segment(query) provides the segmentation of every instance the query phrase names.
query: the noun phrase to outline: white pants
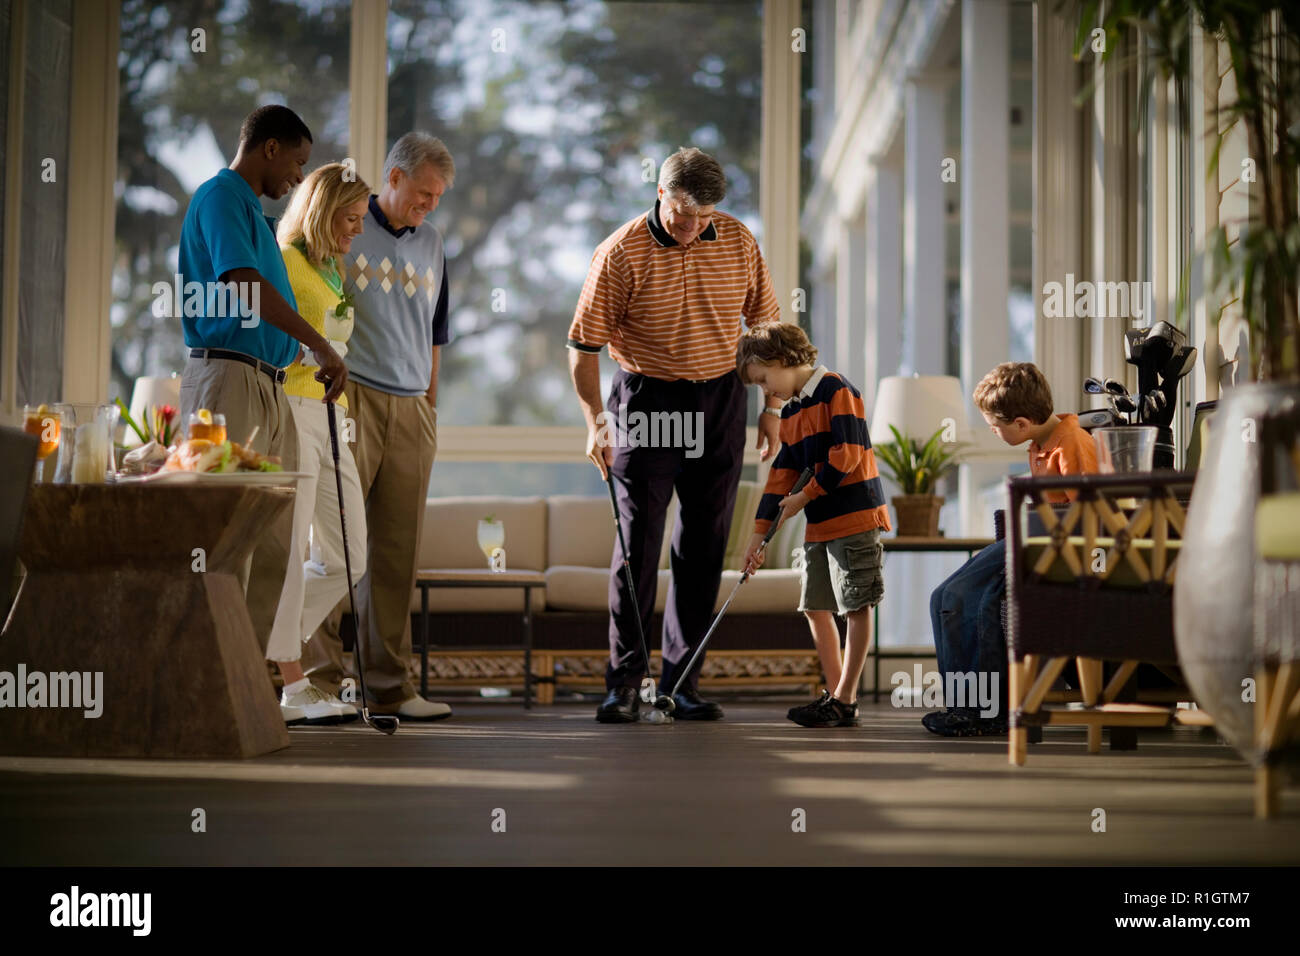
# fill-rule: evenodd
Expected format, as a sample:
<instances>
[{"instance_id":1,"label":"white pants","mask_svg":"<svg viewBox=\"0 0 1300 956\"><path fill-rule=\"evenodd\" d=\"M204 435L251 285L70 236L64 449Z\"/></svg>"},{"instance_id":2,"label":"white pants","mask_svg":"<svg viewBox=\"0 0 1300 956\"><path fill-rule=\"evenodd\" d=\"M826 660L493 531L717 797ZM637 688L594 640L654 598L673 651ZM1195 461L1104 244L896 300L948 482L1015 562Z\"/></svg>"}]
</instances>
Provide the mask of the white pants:
<instances>
[{"instance_id":1,"label":"white pants","mask_svg":"<svg viewBox=\"0 0 1300 956\"><path fill-rule=\"evenodd\" d=\"M298 434L298 470L310 476L299 480L294 504L290 562L266 653L267 660L283 662L300 660L302 647L347 591L342 535L326 405L318 399L287 396ZM353 582L359 581L366 569L367 535L365 504L353 455L344 436L345 412L336 408L339 437L339 468L342 480Z\"/></svg>"}]
</instances>

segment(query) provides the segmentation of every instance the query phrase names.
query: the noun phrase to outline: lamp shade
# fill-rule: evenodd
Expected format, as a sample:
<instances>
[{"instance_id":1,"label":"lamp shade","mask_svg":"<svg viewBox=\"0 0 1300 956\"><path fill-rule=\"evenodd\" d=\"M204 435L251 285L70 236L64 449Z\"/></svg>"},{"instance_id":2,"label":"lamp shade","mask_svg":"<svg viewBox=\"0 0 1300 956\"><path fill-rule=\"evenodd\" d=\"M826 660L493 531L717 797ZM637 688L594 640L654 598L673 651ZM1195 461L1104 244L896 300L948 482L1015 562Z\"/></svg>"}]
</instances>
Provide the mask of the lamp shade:
<instances>
[{"instance_id":1,"label":"lamp shade","mask_svg":"<svg viewBox=\"0 0 1300 956\"><path fill-rule=\"evenodd\" d=\"M169 405L180 409L180 376L176 374L166 377L139 377L135 381L129 408L131 417L139 424L145 420L148 407ZM139 439L133 430L128 427L125 432L124 445L134 446L139 444Z\"/></svg>"},{"instance_id":2,"label":"lamp shade","mask_svg":"<svg viewBox=\"0 0 1300 956\"><path fill-rule=\"evenodd\" d=\"M955 426L955 442L967 442L972 438L967 416L967 405L959 378L951 376L926 376L915 375L886 377L879 382L870 430L872 443L892 442L891 425L912 440L922 443L951 420Z\"/></svg>"}]
</instances>

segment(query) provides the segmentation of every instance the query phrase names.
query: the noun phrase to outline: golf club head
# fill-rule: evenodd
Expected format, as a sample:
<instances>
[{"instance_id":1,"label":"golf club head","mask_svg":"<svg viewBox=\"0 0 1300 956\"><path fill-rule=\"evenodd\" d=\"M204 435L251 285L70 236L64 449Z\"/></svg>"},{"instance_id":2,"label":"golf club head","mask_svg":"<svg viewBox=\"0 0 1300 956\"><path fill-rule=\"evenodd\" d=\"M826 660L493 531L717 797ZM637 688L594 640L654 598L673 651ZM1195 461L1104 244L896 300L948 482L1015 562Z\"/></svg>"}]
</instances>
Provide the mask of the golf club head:
<instances>
[{"instance_id":1,"label":"golf club head","mask_svg":"<svg viewBox=\"0 0 1300 956\"><path fill-rule=\"evenodd\" d=\"M1147 423L1154 423L1167 404L1167 398L1164 392L1159 389L1155 389L1143 395L1140 421Z\"/></svg>"},{"instance_id":2,"label":"golf club head","mask_svg":"<svg viewBox=\"0 0 1300 956\"><path fill-rule=\"evenodd\" d=\"M1090 377L1084 380L1083 387L1085 392L1089 394L1105 394L1106 391L1101 381L1096 378Z\"/></svg>"},{"instance_id":3,"label":"golf club head","mask_svg":"<svg viewBox=\"0 0 1300 956\"><path fill-rule=\"evenodd\" d=\"M383 715L371 715L367 708L363 708L362 715L366 724L384 735L391 735L395 733L400 725L400 720L397 716Z\"/></svg>"},{"instance_id":4,"label":"golf club head","mask_svg":"<svg viewBox=\"0 0 1300 956\"><path fill-rule=\"evenodd\" d=\"M676 706L675 702L670 695L662 694L656 697L654 703L655 710L670 715L674 713Z\"/></svg>"},{"instance_id":5,"label":"golf club head","mask_svg":"<svg viewBox=\"0 0 1300 956\"><path fill-rule=\"evenodd\" d=\"M1126 386L1122 383L1112 378L1107 378L1104 383L1105 392L1120 397L1128 397L1129 393Z\"/></svg>"},{"instance_id":6,"label":"golf club head","mask_svg":"<svg viewBox=\"0 0 1300 956\"><path fill-rule=\"evenodd\" d=\"M1162 320L1154 324L1147 332L1146 340L1150 342L1160 340L1166 341L1172 350L1185 345L1187 340L1186 333L1170 323Z\"/></svg>"},{"instance_id":7,"label":"golf club head","mask_svg":"<svg viewBox=\"0 0 1300 956\"><path fill-rule=\"evenodd\" d=\"M1116 407L1120 412L1127 413L1131 413L1137 410L1137 406L1131 397L1126 393L1116 397L1115 402Z\"/></svg>"},{"instance_id":8,"label":"golf club head","mask_svg":"<svg viewBox=\"0 0 1300 956\"><path fill-rule=\"evenodd\" d=\"M1126 362L1136 365L1140 362L1144 349L1144 344L1148 329L1127 329L1124 334L1124 346Z\"/></svg>"},{"instance_id":9,"label":"golf club head","mask_svg":"<svg viewBox=\"0 0 1300 956\"><path fill-rule=\"evenodd\" d=\"M646 703L653 703L656 698L656 686L655 681L648 676L642 679L640 687L640 700Z\"/></svg>"},{"instance_id":10,"label":"golf club head","mask_svg":"<svg viewBox=\"0 0 1300 956\"><path fill-rule=\"evenodd\" d=\"M1175 351L1164 367L1161 374L1163 383L1176 382L1187 375L1195 365L1198 353L1196 347L1182 346Z\"/></svg>"},{"instance_id":11,"label":"golf club head","mask_svg":"<svg viewBox=\"0 0 1300 956\"><path fill-rule=\"evenodd\" d=\"M652 708L646 714L644 719L651 723L656 725L671 724L674 720L674 718L661 710Z\"/></svg>"}]
</instances>

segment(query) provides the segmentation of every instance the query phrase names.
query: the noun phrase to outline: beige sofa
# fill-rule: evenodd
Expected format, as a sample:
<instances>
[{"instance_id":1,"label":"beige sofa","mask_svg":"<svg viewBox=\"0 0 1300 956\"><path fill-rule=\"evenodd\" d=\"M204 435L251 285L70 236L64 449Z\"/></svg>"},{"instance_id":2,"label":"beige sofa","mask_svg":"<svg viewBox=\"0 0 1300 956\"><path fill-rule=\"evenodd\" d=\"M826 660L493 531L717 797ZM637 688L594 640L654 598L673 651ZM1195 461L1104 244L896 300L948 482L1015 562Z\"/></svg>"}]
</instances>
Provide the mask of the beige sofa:
<instances>
[{"instance_id":1,"label":"beige sofa","mask_svg":"<svg viewBox=\"0 0 1300 956\"><path fill-rule=\"evenodd\" d=\"M486 569L476 538L478 520L492 514L504 524L507 568L543 572L546 586L532 591L534 669L540 703L552 701L557 683L585 687L601 683L608 654L608 595L611 558L616 547L616 530L608 496L558 496L526 498L471 496L428 499L418 562L420 570ZM768 550L765 566L741 588L711 644L702 678L705 683L811 685L820 679L816 659L802 616L798 614L799 571L791 566L804 532L802 514L779 530ZM523 605L523 589L430 589L430 686L522 685L522 652L492 650L491 643L518 641ZM756 483L741 482L715 611L719 610L741 577L740 566L762 490ZM658 655L660 619L669 591L671 543L677 504L674 498L666 524L655 606L655 629L646 636L654 658ZM418 587L412 594L415 646L419 650L421 596Z\"/></svg>"}]
</instances>

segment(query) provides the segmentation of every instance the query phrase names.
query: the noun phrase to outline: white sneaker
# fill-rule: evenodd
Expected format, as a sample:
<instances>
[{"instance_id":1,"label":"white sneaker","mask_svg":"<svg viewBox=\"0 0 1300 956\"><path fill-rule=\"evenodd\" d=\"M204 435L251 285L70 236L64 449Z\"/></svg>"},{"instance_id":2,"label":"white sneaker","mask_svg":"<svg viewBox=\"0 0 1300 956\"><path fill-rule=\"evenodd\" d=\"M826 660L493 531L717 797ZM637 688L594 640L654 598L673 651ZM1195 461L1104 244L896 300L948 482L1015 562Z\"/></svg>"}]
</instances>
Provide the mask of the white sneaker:
<instances>
[{"instance_id":1,"label":"white sneaker","mask_svg":"<svg viewBox=\"0 0 1300 956\"><path fill-rule=\"evenodd\" d=\"M343 721L343 715L324 693L310 684L305 689L291 696L285 696L282 691L281 706L287 725L305 724L309 725L336 724Z\"/></svg>"},{"instance_id":2,"label":"white sneaker","mask_svg":"<svg viewBox=\"0 0 1300 956\"><path fill-rule=\"evenodd\" d=\"M320 691L325 698L334 708L339 715L342 722L349 722L359 719L360 714L356 707L349 703L343 701L335 695L325 691Z\"/></svg>"},{"instance_id":3,"label":"white sneaker","mask_svg":"<svg viewBox=\"0 0 1300 956\"><path fill-rule=\"evenodd\" d=\"M442 719L450 716L452 712L450 707L444 703L429 701L417 695L401 703L396 715L404 719L430 721Z\"/></svg>"}]
</instances>

